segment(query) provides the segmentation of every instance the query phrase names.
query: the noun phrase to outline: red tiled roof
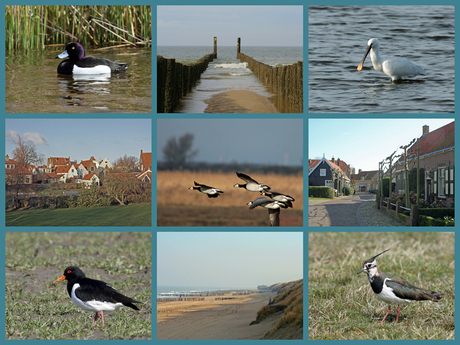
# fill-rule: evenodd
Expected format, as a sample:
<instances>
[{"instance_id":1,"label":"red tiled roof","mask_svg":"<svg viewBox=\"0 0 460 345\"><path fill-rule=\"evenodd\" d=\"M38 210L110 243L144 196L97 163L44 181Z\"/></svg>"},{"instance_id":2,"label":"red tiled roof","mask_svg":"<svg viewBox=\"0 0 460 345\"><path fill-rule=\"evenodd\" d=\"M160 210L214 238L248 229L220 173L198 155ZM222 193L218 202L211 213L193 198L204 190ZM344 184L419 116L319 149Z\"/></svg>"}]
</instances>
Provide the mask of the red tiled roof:
<instances>
[{"instance_id":1,"label":"red tiled roof","mask_svg":"<svg viewBox=\"0 0 460 345\"><path fill-rule=\"evenodd\" d=\"M420 156L439 151L455 146L455 121L454 121L446 125L424 135L419 138L419 142ZM415 157L417 154L417 141L407 151L409 157ZM398 161L403 161L405 157L401 157Z\"/></svg>"},{"instance_id":2,"label":"red tiled roof","mask_svg":"<svg viewBox=\"0 0 460 345\"><path fill-rule=\"evenodd\" d=\"M83 180L91 180L92 177L96 175L94 174L89 174L85 175L82 179Z\"/></svg>"},{"instance_id":3,"label":"red tiled roof","mask_svg":"<svg viewBox=\"0 0 460 345\"><path fill-rule=\"evenodd\" d=\"M70 164L70 156L69 158L59 157L51 157L48 159L53 161L51 162L54 163L56 165L65 165Z\"/></svg>"},{"instance_id":4,"label":"red tiled roof","mask_svg":"<svg viewBox=\"0 0 460 345\"><path fill-rule=\"evenodd\" d=\"M143 152L142 156L142 160L144 171L145 171L152 167L151 163L152 159L151 158L151 151L150 153L146 152Z\"/></svg>"}]
</instances>

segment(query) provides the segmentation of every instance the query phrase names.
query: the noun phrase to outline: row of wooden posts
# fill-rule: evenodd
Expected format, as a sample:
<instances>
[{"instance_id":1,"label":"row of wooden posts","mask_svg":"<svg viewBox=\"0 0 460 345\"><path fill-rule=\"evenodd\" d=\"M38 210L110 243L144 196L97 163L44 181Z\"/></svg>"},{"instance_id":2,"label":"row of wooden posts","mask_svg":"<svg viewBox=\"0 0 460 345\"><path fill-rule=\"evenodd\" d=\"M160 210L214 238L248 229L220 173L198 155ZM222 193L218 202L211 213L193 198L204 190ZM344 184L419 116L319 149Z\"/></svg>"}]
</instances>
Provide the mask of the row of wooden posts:
<instances>
[{"instance_id":1,"label":"row of wooden posts","mask_svg":"<svg viewBox=\"0 0 460 345\"><path fill-rule=\"evenodd\" d=\"M217 57L217 37L214 37L214 53L203 56L198 62L187 65L176 62L175 59L169 59L159 55L157 57L157 113L172 113L179 104L181 99L195 86L201 75L206 69L211 61ZM262 83L279 96L283 104L287 104L291 112L303 113L303 62L301 61L289 66L273 67L260 62L242 53L241 52L241 38L237 39L237 57L240 61L248 63L248 67L259 79ZM275 102L276 105L281 103Z\"/></svg>"}]
</instances>

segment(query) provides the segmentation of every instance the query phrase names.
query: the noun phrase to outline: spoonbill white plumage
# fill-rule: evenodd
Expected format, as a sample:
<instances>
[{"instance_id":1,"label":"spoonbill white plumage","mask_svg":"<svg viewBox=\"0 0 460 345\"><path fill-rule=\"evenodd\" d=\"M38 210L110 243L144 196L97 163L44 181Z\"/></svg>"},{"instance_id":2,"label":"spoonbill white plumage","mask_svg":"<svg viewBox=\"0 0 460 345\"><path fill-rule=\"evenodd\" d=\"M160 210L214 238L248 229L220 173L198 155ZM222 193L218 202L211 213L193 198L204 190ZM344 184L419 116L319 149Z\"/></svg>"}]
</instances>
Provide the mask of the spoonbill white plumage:
<instances>
[{"instance_id":1,"label":"spoonbill white plumage","mask_svg":"<svg viewBox=\"0 0 460 345\"><path fill-rule=\"evenodd\" d=\"M370 51L370 55L374 69L383 73L391 77L393 82L401 79L401 77L421 75L427 75L427 74L422 67L404 58L397 57L391 56L379 56L379 42L377 38L371 38L368 42L368 48L365 54L363 59L357 68L358 71L361 71L362 67L367 56Z\"/></svg>"}]
</instances>

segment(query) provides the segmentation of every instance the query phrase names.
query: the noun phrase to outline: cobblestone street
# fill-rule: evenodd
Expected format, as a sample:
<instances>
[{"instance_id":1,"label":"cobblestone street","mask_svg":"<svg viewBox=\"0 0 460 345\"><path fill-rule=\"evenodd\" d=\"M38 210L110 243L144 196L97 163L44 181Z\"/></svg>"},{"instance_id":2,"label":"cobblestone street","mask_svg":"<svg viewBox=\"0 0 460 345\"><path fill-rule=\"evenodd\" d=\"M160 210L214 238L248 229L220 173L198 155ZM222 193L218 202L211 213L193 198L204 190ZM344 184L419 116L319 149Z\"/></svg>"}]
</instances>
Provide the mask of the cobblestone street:
<instances>
[{"instance_id":1,"label":"cobblestone street","mask_svg":"<svg viewBox=\"0 0 460 345\"><path fill-rule=\"evenodd\" d=\"M371 226L375 227L384 226L404 226L402 223L379 211L375 206L375 195L366 193L357 193L352 196L344 196L329 200L309 200L309 227L332 226L353 226L357 227L364 226Z\"/></svg>"}]
</instances>

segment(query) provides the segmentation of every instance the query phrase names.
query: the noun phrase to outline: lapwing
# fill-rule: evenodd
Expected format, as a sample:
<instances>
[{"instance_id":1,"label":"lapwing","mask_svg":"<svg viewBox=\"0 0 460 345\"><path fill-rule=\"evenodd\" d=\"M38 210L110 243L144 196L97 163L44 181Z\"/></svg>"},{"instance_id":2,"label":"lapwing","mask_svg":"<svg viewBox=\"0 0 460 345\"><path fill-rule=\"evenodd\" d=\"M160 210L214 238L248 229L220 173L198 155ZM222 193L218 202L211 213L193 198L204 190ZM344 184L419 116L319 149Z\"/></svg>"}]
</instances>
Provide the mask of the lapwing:
<instances>
[{"instance_id":1,"label":"lapwing","mask_svg":"<svg viewBox=\"0 0 460 345\"><path fill-rule=\"evenodd\" d=\"M396 323L397 325L400 311L400 305L415 301L429 300L437 302L441 299L443 294L417 287L406 280L400 277L382 272L378 268L376 258L390 249L388 249L383 252L367 260L363 261L362 268L358 273L365 272L368 276L369 281L373 291L377 296L380 299L388 304L388 310L380 324L382 324L391 311L391 305L398 305L397 310Z\"/></svg>"},{"instance_id":2,"label":"lapwing","mask_svg":"<svg viewBox=\"0 0 460 345\"><path fill-rule=\"evenodd\" d=\"M210 198L217 198L220 194L218 193L224 193L224 192L216 188L212 187L202 184L198 183L199 182L194 181L195 187L189 187L190 190L197 190L205 194Z\"/></svg>"},{"instance_id":3,"label":"lapwing","mask_svg":"<svg viewBox=\"0 0 460 345\"><path fill-rule=\"evenodd\" d=\"M102 328L104 328L104 322L103 311L113 311L124 306L129 307L135 310L139 310L139 308L132 303L142 303L122 294L108 284L102 281L88 278L85 275L77 266L70 266L65 269L63 276L56 280L54 283L58 283L64 280L68 280L67 287L68 293L74 303L79 307L84 310L95 312L95 317L93 327L95 327L99 314L102 322Z\"/></svg>"},{"instance_id":4,"label":"lapwing","mask_svg":"<svg viewBox=\"0 0 460 345\"><path fill-rule=\"evenodd\" d=\"M249 210L251 210L258 206L260 206L268 209L272 209L287 208L286 204L280 201L270 199L261 197L262 198L258 198L253 201L249 201L246 205L250 205Z\"/></svg>"},{"instance_id":5,"label":"lapwing","mask_svg":"<svg viewBox=\"0 0 460 345\"><path fill-rule=\"evenodd\" d=\"M280 201L286 204L287 207L293 207L291 202L296 200L292 197L286 194L284 194L270 190L270 192L264 191L261 192L262 195L267 196L273 199L274 200Z\"/></svg>"},{"instance_id":6,"label":"lapwing","mask_svg":"<svg viewBox=\"0 0 460 345\"><path fill-rule=\"evenodd\" d=\"M240 188L244 188L249 191L257 192L261 192L265 190L269 190L272 189L268 186L264 184L260 184L249 176L245 174L237 172L236 173L238 177L246 182L246 184L235 184L234 187Z\"/></svg>"}]
</instances>

